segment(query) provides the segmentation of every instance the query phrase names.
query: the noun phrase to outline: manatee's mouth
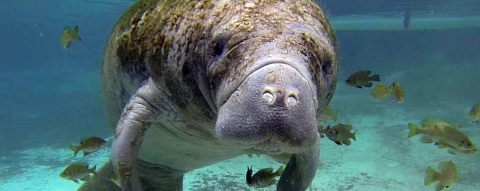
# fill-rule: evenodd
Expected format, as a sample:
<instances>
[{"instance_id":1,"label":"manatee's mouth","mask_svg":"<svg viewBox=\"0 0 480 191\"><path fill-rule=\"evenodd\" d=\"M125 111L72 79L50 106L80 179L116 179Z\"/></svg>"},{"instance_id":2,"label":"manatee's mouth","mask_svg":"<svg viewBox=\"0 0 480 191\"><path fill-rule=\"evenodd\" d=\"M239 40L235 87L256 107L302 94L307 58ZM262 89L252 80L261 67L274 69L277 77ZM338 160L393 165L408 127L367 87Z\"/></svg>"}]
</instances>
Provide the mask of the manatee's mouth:
<instances>
[{"instance_id":1,"label":"manatee's mouth","mask_svg":"<svg viewBox=\"0 0 480 191\"><path fill-rule=\"evenodd\" d=\"M318 142L319 138L316 121L316 95L311 86L311 81L305 78L299 70L286 63L270 61L260 65L248 75L236 90L219 109L218 118L215 128L217 134L221 141L242 145L256 153L273 155L285 152L294 153L301 152L309 148Z\"/></svg>"}]
</instances>

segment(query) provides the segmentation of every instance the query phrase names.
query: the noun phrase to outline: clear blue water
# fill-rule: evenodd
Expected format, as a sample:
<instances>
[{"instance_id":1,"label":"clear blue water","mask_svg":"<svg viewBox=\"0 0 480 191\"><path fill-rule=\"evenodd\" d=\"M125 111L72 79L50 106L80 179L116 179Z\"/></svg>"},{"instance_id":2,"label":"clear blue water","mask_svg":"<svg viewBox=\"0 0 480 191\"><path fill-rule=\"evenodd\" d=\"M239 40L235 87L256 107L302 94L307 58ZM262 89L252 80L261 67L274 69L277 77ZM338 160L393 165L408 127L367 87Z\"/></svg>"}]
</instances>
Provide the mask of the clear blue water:
<instances>
[{"instance_id":1,"label":"clear blue water","mask_svg":"<svg viewBox=\"0 0 480 191\"><path fill-rule=\"evenodd\" d=\"M479 156L454 156L406 137L408 122L416 123L427 118L441 118L454 124L459 123L472 140L480 145L480 125L470 122L468 112L472 105L480 101L480 35L480 28L457 28L446 30L370 30L366 31L348 30L337 30L336 35L340 51L340 65L337 88L331 104L333 108L340 109L339 121L353 124L359 131L356 142L343 151L327 140L321 140L325 148L322 152L323 166L318 173L331 178L317 177L320 183L313 185L312 190L434 190L433 186L425 187L423 181L425 168L447 159L457 162L459 167L459 175L456 185L447 190L476 191L480 186L478 179L480 175ZM62 169L73 161L67 148L69 144L88 134L106 138L111 136L111 132L107 127L103 105L100 96L100 63L107 38L116 21L134 1L100 0L5 0L0 3L0 93L1 98L0 121L0 190L43 190L49 188L60 190L73 190L79 186L70 181L59 179L58 174ZM457 17L470 17L479 16L480 1L470 0L454 1L373 1L326 0L321 3L335 27L335 16L364 15L398 17L401 23L401 13L406 7L419 15L437 15ZM373 102L369 97L369 89L354 89L343 82L350 74L361 69L368 69L382 76L382 82L401 81L407 99L403 104ZM243 182L243 172L249 160L258 160L255 164L264 164L266 157L259 159L244 158L237 159L247 163L241 166L234 159L223 164L223 169L233 168L241 170L233 173L240 178L221 179L207 170L191 176L190 182L213 175L207 183L200 183L191 190L229 190L233 182ZM79 25L82 42L74 42L69 50L63 49L58 40L61 30L66 25ZM109 152L107 148L88 160L100 166ZM238 190L247 189L246 185L238 184ZM378 165L367 163L377 160L381 161ZM43 180L31 185L32 179ZM388 172L398 172L391 175L381 175ZM362 177L366 172L370 178Z\"/></svg>"}]
</instances>

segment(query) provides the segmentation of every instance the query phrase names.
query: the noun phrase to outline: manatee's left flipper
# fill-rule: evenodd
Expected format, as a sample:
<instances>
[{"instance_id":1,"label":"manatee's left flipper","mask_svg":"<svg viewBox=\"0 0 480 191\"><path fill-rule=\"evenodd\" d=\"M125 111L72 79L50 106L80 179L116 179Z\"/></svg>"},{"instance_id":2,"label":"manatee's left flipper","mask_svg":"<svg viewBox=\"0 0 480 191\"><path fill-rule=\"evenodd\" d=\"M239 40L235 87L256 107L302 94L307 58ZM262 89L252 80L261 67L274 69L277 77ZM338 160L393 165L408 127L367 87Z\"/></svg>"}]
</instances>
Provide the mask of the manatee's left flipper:
<instances>
[{"instance_id":1,"label":"manatee's left flipper","mask_svg":"<svg viewBox=\"0 0 480 191\"><path fill-rule=\"evenodd\" d=\"M159 95L164 95L165 93L160 90L150 78L149 81L137 90L135 94L131 98L125 107L116 127L116 135L112 145L112 149L111 158L114 169L121 183L122 189L124 191L142 191L143 189L138 175L136 163L138 152L145 133L153 119L158 119L159 116L163 117L167 116L166 110L159 99Z\"/></svg>"},{"instance_id":2,"label":"manatee's left flipper","mask_svg":"<svg viewBox=\"0 0 480 191\"><path fill-rule=\"evenodd\" d=\"M319 163L319 143L310 148L307 152L301 153L293 154L288 163L284 171L281 176L277 185L277 191L305 191L309 187L315 176Z\"/></svg>"}]
</instances>

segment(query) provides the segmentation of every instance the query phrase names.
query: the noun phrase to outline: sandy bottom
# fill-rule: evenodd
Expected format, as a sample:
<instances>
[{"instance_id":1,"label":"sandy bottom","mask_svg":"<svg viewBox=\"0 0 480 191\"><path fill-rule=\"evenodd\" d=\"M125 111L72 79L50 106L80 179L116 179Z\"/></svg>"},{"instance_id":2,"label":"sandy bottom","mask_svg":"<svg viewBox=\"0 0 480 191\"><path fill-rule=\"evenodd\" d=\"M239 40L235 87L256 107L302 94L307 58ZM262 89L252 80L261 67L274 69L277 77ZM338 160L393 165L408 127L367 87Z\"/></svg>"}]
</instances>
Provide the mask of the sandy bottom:
<instances>
[{"instance_id":1,"label":"sandy bottom","mask_svg":"<svg viewBox=\"0 0 480 191\"><path fill-rule=\"evenodd\" d=\"M417 138L406 139L407 130L406 121L419 122L416 118L400 117L408 114L399 115L400 110L394 110L381 115L369 115L352 117L347 115L343 119L357 125L353 128L358 129L357 140L350 146L338 146L326 138L321 140L321 163L311 189L319 191L379 191L391 190L400 191L429 191L434 190L434 185L428 186L423 186L424 171L429 166L436 166L441 160L454 160L459 170L459 178L455 185L448 190L475 191L480 185L474 177L478 177L478 156L457 156L448 154L445 150L440 150L431 145L421 144ZM11 166L1 165L0 170L1 174L16 174L12 176L0 176L0 191L7 191L71 191L76 190L80 185L57 177L68 163L81 160L81 156L73 159L71 151L64 149L52 150L49 146L16 152L15 164ZM185 190L210 191L214 190L223 191L255 190L247 187L244 179L247 166L254 166L254 171L268 167L277 168L281 165L265 156L250 158L245 155L215 165L196 170L186 175L184 180ZM105 148L87 157L83 161L100 166L106 160L110 149ZM275 190L274 186L257 190ZM387 117L394 120L386 120L389 123L384 123ZM10 159L3 157L0 162ZM397 132L392 134L387 132Z\"/></svg>"}]
</instances>

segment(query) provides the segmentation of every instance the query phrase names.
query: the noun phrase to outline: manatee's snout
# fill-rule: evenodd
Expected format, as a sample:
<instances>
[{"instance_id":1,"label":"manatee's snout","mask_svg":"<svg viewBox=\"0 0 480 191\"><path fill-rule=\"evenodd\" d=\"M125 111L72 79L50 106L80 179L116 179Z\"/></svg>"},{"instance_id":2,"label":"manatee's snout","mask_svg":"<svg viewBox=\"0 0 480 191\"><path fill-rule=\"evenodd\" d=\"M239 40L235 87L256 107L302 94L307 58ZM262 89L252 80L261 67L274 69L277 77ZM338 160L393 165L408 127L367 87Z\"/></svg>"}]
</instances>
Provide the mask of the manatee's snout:
<instances>
[{"instance_id":1,"label":"manatee's snout","mask_svg":"<svg viewBox=\"0 0 480 191\"><path fill-rule=\"evenodd\" d=\"M305 78L300 72L288 64L278 63L273 63L262 67L250 74L245 80L220 108L216 128L217 133L222 140L237 142L242 145L246 144L253 149L267 153L286 152L299 152L317 143L319 138L316 122L316 110L315 95L310 80Z\"/></svg>"}]
</instances>

